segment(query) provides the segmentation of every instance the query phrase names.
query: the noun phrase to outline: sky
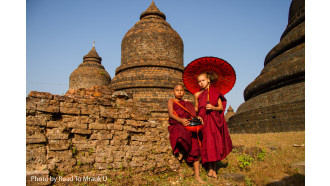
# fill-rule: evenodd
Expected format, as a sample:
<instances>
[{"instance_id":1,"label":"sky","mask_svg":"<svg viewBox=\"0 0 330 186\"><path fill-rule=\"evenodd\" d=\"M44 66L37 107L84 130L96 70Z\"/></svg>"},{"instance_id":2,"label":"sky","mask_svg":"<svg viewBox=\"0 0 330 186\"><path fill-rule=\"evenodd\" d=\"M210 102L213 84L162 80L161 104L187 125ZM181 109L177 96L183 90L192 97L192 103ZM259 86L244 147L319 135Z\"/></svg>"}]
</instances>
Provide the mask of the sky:
<instances>
[{"instance_id":1,"label":"sky","mask_svg":"<svg viewBox=\"0 0 330 186\"><path fill-rule=\"evenodd\" d=\"M116 68L120 66L121 54L121 41L127 32L139 19L140 14L149 7L151 0L128 0L124 1L106 0L99 0L95 1L89 0L26 0L26 97L30 91L49 92L53 94L64 95L69 88L69 76L75 70L92 47L94 40L96 50L102 59L102 64L113 79ZM287 0L256 0L252 1L240 0L235 1L213 0L204 1L192 0L154 0L155 4L166 16L166 20L181 37L184 44L184 67L195 59L205 56L212 56L222 58L232 65L236 73L236 83L232 90L224 96L228 99L227 106L231 105L235 112L244 101L243 93L245 88L258 76L263 68L264 59L269 51L278 44L288 22L288 14L291 1Z\"/></svg>"}]
</instances>

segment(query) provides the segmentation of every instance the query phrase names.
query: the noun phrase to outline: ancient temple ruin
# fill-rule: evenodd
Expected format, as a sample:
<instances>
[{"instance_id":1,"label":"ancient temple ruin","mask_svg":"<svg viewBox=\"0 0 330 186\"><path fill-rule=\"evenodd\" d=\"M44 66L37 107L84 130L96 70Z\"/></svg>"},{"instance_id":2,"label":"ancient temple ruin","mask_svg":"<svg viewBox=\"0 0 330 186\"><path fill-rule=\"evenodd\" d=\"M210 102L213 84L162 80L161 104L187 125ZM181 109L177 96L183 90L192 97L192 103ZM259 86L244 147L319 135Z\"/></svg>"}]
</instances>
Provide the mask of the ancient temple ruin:
<instances>
[{"instance_id":1,"label":"ancient temple ruin","mask_svg":"<svg viewBox=\"0 0 330 186\"><path fill-rule=\"evenodd\" d=\"M89 89L93 87L94 86L105 86L109 85L111 81L111 77L110 76L101 63L102 59L98 54L95 49L94 43L93 46L89 53L83 57L83 63L80 64L77 69L74 70L71 74L69 80L69 89L89 88Z\"/></svg>"},{"instance_id":2,"label":"ancient temple ruin","mask_svg":"<svg viewBox=\"0 0 330 186\"><path fill-rule=\"evenodd\" d=\"M134 99L161 108L157 110L167 111L167 100L172 96L171 89L178 83L182 83L182 74L184 69L183 62L183 42L180 36L166 21L166 16L156 7L154 1L140 16L140 20L127 32L122 41L121 48L121 65L116 69L115 76L112 81L111 87L116 90L121 90L131 94Z\"/></svg>"},{"instance_id":3,"label":"ancient temple ruin","mask_svg":"<svg viewBox=\"0 0 330 186\"><path fill-rule=\"evenodd\" d=\"M264 67L259 76L251 83L247 86L244 92L244 96L245 102L239 106L236 115L230 118L228 124L231 133L250 133L269 132L296 131L305 130L305 2L302 0L293 0L290 6L288 24L279 42L267 55L264 62Z\"/></svg>"},{"instance_id":4,"label":"ancient temple ruin","mask_svg":"<svg viewBox=\"0 0 330 186\"><path fill-rule=\"evenodd\" d=\"M230 118L235 115L235 113L232 107L230 105L228 109L227 108L227 113L225 115L225 119L227 123L229 119Z\"/></svg>"}]
</instances>

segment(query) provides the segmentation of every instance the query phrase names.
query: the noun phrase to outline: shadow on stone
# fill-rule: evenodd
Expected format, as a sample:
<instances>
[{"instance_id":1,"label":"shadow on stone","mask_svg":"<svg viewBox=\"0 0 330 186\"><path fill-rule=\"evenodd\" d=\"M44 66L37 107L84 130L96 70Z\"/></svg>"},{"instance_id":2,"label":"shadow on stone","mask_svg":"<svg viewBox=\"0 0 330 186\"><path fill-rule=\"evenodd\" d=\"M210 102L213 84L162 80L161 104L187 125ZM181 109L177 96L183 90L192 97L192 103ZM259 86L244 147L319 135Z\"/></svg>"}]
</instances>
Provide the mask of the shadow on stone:
<instances>
[{"instance_id":1,"label":"shadow on stone","mask_svg":"<svg viewBox=\"0 0 330 186\"><path fill-rule=\"evenodd\" d=\"M266 186L283 186L290 185L301 186L305 185L305 176L301 174L296 174L288 177L284 177L282 180L278 181L275 181L271 183L266 184Z\"/></svg>"}]
</instances>

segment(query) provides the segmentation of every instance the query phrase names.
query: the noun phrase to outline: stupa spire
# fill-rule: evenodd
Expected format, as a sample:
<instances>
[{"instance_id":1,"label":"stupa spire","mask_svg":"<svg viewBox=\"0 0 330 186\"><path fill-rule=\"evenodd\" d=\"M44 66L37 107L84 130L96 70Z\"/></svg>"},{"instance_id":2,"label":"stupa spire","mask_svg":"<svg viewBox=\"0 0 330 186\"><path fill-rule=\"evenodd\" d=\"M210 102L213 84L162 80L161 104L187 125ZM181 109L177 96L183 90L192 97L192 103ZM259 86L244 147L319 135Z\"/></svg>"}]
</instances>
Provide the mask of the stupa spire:
<instances>
[{"instance_id":1,"label":"stupa spire","mask_svg":"<svg viewBox=\"0 0 330 186\"><path fill-rule=\"evenodd\" d=\"M165 14L158 9L155 4L153 0L150 5L147 9L147 10L142 13L141 12L140 19L140 20L145 17L152 15L155 15L160 17L164 19L165 21L166 19L166 18Z\"/></svg>"},{"instance_id":2,"label":"stupa spire","mask_svg":"<svg viewBox=\"0 0 330 186\"><path fill-rule=\"evenodd\" d=\"M89 52L88 54L83 57L83 62L90 61L94 61L100 63L101 63L102 59L98 54L95 48L95 41L94 40L93 45L92 49Z\"/></svg>"}]
</instances>

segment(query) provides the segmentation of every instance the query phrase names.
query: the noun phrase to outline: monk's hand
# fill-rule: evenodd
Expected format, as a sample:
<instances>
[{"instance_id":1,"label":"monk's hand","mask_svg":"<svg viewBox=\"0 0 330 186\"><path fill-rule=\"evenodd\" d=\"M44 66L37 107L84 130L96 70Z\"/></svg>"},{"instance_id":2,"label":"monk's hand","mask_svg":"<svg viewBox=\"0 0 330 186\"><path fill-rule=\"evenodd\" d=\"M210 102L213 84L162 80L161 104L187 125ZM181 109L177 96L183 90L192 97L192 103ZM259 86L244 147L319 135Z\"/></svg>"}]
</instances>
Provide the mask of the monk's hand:
<instances>
[{"instance_id":1,"label":"monk's hand","mask_svg":"<svg viewBox=\"0 0 330 186\"><path fill-rule=\"evenodd\" d=\"M196 117L203 123L201 124L205 124L203 122L203 119L199 116Z\"/></svg>"},{"instance_id":2,"label":"monk's hand","mask_svg":"<svg viewBox=\"0 0 330 186\"><path fill-rule=\"evenodd\" d=\"M188 126L190 123L188 119L183 118L182 117L181 122L184 126Z\"/></svg>"},{"instance_id":3,"label":"monk's hand","mask_svg":"<svg viewBox=\"0 0 330 186\"><path fill-rule=\"evenodd\" d=\"M206 106L206 110L213 110L214 105L213 107L211 104L207 104Z\"/></svg>"}]
</instances>

